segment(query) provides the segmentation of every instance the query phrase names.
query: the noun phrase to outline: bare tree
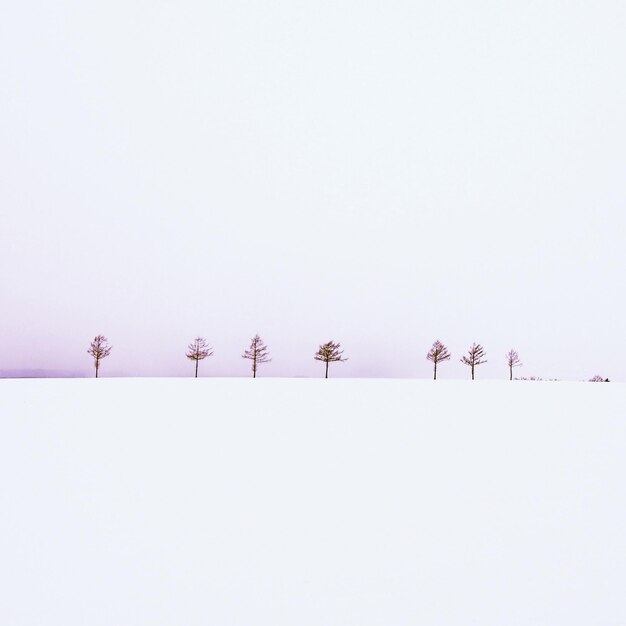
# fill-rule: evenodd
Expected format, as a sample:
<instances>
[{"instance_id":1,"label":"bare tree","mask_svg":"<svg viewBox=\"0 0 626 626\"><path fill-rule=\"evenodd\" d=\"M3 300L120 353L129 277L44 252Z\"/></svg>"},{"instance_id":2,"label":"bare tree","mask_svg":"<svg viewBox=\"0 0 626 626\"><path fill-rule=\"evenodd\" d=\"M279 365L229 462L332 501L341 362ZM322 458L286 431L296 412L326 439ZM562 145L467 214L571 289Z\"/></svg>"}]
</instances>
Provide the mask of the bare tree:
<instances>
[{"instance_id":1,"label":"bare tree","mask_svg":"<svg viewBox=\"0 0 626 626\"><path fill-rule=\"evenodd\" d=\"M253 378L256 378L257 369L259 364L270 362L269 353L268 348L257 333L252 340L249 348L244 351L243 358L248 359L252 361L252 366Z\"/></svg>"},{"instance_id":2,"label":"bare tree","mask_svg":"<svg viewBox=\"0 0 626 626\"><path fill-rule=\"evenodd\" d=\"M108 357L113 346L109 346L106 337L102 335L97 335L91 343L89 348L87 351L94 359L95 373L95 377L98 378L100 362L102 359Z\"/></svg>"},{"instance_id":3,"label":"bare tree","mask_svg":"<svg viewBox=\"0 0 626 626\"><path fill-rule=\"evenodd\" d=\"M330 362L344 362L349 359L342 357L343 350L340 350L340 343L335 343L332 341L327 342L327 343L320 345L318 351L314 354L314 359L325 363L325 378L328 378L328 368Z\"/></svg>"},{"instance_id":4,"label":"bare tree","mask_svg":"<svg viewBox=\"0 0 626 626\"><path fill-rule=\"evenodd\" d=\"M449 360L451 357L447 347L438 340L436 340L433 344L431 348L426 357L430 361L434 363L434 381L437 377L437 363Z\"/></svg>"},{"instance_id":5,"label":"bare tree","mask_svg":"<svg viewBox=\"0 0 626 626\"><path fill-rule=\"evenodd\" d=\"M193 342L188 345L188 349L186 353L187 358L195 362L195 377L198 378L198 365L199 361L204 359L213 355L213 349L203 337L197 337Z\"/></svg>"},{"instance_id":6,"label":"bare tree","mask_svg":"<svg viewBox=\"0 0 626 626\"><path fill-rule=\"evenodd\" d=\"M517 352L513 349L511 349L506 356L510 374L510 380L513 380L513 368L522 366L523 364Z\"/></svg>"},{"instance_id":7,"label":"bare tree","mask_svg":"<svg viewBox=\"0 0 626 626\"><path fill-rule=\"evenodd\" d=\"M471 376L473 381L475 377L475 367L479 365L487 362L487 360L482 358L486 357L483 347L479 344L473 343L468 352L468 354L460 358L461 362L471 367Z\"/></svg>"}]
</instances>

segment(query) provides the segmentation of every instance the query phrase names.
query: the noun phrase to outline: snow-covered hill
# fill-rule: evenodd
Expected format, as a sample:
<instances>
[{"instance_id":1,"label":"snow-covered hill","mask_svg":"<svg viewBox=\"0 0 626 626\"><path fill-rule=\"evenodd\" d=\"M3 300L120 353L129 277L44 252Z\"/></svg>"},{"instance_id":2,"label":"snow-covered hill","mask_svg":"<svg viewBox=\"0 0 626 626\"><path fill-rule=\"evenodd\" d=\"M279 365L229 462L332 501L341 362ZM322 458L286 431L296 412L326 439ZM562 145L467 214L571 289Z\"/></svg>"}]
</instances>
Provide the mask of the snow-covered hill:
<instances>
[{"instance_id":1,"label":"snow-covered hill","mask_svg":"<svg viewBox=\"0 0 626 626\"><path fill-rule=\"evenodd\" d=\"M1 580L0 623L9 626L464 626L622 626L626 621L626 385L617 384L459 381L219 379L0 380L0 570Z\"/></svg>"}]
</instances>

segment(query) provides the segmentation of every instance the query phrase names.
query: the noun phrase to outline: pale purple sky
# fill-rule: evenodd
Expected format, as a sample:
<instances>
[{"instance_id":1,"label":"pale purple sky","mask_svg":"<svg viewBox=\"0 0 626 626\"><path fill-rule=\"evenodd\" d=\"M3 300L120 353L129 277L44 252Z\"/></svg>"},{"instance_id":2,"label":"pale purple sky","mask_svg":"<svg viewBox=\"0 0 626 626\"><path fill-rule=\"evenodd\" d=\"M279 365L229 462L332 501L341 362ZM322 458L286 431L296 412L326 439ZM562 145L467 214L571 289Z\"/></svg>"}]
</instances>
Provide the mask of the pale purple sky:
<instances>
[{"instance_id":1,"label":"pale purple sky","mask_svg":"<svg viewBox=\"0 0 626 626\"><path fill-rule=\"evenodd\" d=\"M267 341L274 360L260 369L260 376L320 375L324 367L311 358L320 342L340 340L350 361L331 367L331 376L431 376L425 354L436 337L448 344L454 359L440 368L441 378L469 376L458 360L474 340L485 345L489 361L478 370L478 378L506 377L505 352L515 346L526 364L517 375L585 379L597 373L624 381L626 186L626 7L623 2L513 1L258 2L24 1L4 5L0 18L0 256L1 278L0 371L55 370L92 374L87 347L94 334L104 333L114 347L101 375L191 375L194 366L183 357L187 343L200 334L215 346L215 356L200 365L203 375L249 375L249 364L239 357L256 331Z\"/></svg>"}]
</instances>

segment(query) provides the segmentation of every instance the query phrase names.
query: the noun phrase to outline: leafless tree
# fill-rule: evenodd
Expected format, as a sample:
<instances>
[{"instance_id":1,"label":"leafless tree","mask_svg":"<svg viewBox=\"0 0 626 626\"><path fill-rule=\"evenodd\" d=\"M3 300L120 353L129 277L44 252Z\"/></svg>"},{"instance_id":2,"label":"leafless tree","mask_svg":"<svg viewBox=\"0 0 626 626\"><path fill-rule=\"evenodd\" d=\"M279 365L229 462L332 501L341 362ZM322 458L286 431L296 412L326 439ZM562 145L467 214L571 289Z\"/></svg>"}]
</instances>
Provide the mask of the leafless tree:
<instances>
[{"instance_id":1,"label":"leafless tree","mask_svg":"<svg viewBox=\"0 0 626 626\"><path fill-rule=\"evenodd\" d=\"M253 378L256 378L257 369L259 364L270 362L269 353L268 349L258 334L256 334L251 341L250 347L244 351L243 358L248 359L252 361L252 366Z\"/></svg>"},{"instance_id":2,"label":"leafless tree","mask_svg":"<svg viewBox=\"0 0 626 626\"><path fill-rule=\"evenodd\" d=\"M204 359L213 355L213 349L203 337L197 337L193 342L188 345L188 349L186 353L187 358L195 362L195 377L198 378L198 365L199 361Z\"/></svg>"},{"instance_id":3,"label":"leafless tree","mask_svg":"<svg viewBox=\"0 0 626 626\"><path fill-rule=\"evenodd\" d=\"M318 351L314 354L314 359L325 363L325 378L328 378L328 368L330 362L343 362L349 360L342 357L343 350L340 350L340 343L335 343L332 341L327 342L327 343L320 345Z\"/></svg>"},{"instance_id":4,"label":"leafless tree","mask_svg":"<svg viewBox=\"0 0 626 626\"><path fill-rule=\"evenodd\" d=\"M95 377L98 378L100 363L102 359L108 357L113 346L109 346L106 337L102 335L97 335L91 343L87 352L94 358L95 373Z\"/></svg>"},{"instance_id":5,"label":"leafless tree","mask_svg":"<svg viewBox=\"0 0 626 626\"><path fill-rule=\"evenodd\" d=\"M522 366L523 364L517 352L513 348L506 354L507 364L509 368L510 376L510 380L513 380L513 368Z\"/></svg>"},{"instance_id":6,"label":"leafless tree","mask_svg":"<svg viewBox=\"0 0 626 626\"><path fill-rule=\"evenodd\" d=\"M449 360L451 356L446 346L437 339L433 344L431 348L426 357L430 361L434 363L434 381L437 377L437 363Z\"/></svg>"},{"instance_id":7,"label":"leafless tree","mask_svg":"<svg viewBox=\"0 0 626 626\"><path fill-rule=\"evenodd\" d=\"M473 381L475 377L475 367L488 361L484 359L485 355L483 347L479 344L473 343L468 352L468 354L460 358L461 362L471 367L471 375Z\"/></svg>"}]
</instances>

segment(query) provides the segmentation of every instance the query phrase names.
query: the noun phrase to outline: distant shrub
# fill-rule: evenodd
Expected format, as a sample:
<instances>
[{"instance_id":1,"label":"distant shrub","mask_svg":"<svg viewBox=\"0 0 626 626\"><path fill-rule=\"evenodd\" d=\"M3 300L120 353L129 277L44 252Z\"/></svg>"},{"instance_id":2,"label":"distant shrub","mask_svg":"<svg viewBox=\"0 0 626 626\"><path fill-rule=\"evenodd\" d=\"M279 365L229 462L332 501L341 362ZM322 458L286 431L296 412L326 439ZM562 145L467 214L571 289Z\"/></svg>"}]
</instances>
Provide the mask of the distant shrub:
<instances>
[{"instance_id":1,"label":"distant shrub","mask_svg":"<svg viewBox=\"0 0 626 626\"><path fill-rule=\"evenodd\" d=\"M610 382L608 378L603 378L603 377L599 375L596 375L589 379L589 382Z\"/></svg>"}]
</instances>

